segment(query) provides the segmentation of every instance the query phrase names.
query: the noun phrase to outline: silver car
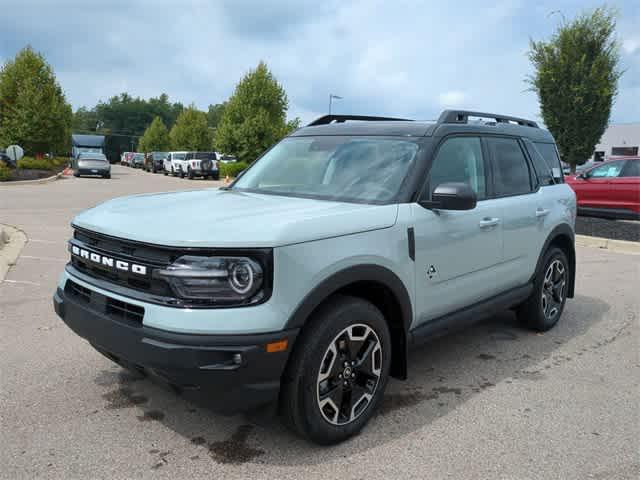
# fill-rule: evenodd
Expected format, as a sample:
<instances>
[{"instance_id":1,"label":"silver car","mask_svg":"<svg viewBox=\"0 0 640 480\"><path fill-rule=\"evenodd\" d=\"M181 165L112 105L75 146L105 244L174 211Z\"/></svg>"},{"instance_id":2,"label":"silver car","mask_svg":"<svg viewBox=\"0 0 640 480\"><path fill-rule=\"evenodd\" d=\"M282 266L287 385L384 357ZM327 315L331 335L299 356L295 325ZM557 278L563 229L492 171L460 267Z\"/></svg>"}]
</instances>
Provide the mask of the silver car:
<instances>
[{"instance_id":1,"label":"silver car","mask_svg":"<svg viewBox=\"0 0 640 480\"><path fill-rule=\"evenodd\" d=\"M75 177L86 176L100 176L104 178L111 178L111 166L105 155L101 153L81 153L73 160L72 165L73 174Z\"/></svg>"}]
</instances>

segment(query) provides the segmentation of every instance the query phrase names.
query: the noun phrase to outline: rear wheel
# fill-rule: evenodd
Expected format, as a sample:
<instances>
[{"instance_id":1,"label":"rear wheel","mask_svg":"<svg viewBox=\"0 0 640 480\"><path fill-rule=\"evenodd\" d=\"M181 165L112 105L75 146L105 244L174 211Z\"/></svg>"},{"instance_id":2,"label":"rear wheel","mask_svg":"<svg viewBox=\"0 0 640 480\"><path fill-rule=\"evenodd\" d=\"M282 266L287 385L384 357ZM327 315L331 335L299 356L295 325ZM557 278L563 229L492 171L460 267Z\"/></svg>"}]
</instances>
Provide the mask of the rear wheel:
<instances>
[{"instance_id":1,"label":"rear wheel","mask_svg":"<svg viewBox=\"0 0 640 480\"><path fill-rule=\"evenodd\" d=\"M568 261L564 252L560 248L552 247L545 255L542 263L543 267L534 282L534 288L530 297L521 305L517 309L518 318L528 327L538 331L547 331L557 324L565 305L569 282L570 274Z\"/></svg>"},{"instance_id":2,"label":"rear wheel","mask_svg":"<svg viewBox=\"0 0 640 480\"><path fill-rule=\"evenodd\" d=\"M280 408L286 422L296 432L314 442L321 444L332 444L340 442L358 433L372 416L382 399L388 378L391 359L391 341L388 326L382 313L371 303L356 297L336 296L314 314L303 331L290 358L283 381Z\"/></svg>"}]
</instances>

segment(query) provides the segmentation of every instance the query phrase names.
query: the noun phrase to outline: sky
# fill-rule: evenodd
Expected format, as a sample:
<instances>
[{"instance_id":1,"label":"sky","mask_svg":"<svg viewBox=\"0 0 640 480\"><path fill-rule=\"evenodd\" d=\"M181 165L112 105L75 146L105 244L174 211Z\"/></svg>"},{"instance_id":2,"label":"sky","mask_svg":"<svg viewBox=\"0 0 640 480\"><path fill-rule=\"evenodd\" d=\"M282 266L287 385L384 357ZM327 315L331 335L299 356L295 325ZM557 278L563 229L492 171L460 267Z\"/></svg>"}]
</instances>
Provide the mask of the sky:
<instances>
[{"instance_id":1,"label":"sky","mask_svg":"<svg viewBox=\"0 0 640 480\"><path fill-rule=\"evenodd\" d=\"M344 98L333 102L333 113L399 116L425 120L436 118L444 108L460 108L494 112L540 120L538 101L524 80L533 72L527 55L530 40L548 39L563 18L569 19L584 10L602 4L594 1L500 0L493 1L325 0L233 0L185 1L149 0L0 0L0 65L28 44L43 54L54 69L61 85L74 108L93 105L121 92L146 98L166 93L173 100L203 108L228 99L239 79L263 59L289 95L289 118L299 116L304 124L327 112L330 92ZM621 0L607 2L618 11L618 36L623 74L611 118L612 123L640 122L640 0Z\"/></svg>"}]
</instances>

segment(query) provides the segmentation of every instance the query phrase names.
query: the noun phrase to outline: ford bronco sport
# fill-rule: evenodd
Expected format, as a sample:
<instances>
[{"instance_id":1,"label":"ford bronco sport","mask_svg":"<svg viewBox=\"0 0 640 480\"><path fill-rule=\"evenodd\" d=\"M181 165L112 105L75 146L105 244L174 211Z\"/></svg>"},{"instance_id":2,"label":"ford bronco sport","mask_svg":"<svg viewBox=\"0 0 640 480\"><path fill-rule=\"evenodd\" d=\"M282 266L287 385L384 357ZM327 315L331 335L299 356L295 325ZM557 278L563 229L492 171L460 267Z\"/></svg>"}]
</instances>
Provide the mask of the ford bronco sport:
<instances>
[{"instance_id":1,"label":"ford bronco sport","mask_svg":"<svg viewBox=\"0 0 640 480\"><path fill-rule=\"evenodd\" d=\"M406 360L409 346L511 307L526 326L542 332L558 323L567 298L574 295L575 257L574 247L575 195L564 181L553 137L532 121L500 115L446 110L435 123L377 117L325 116L291 134L270 149L227 188L117 198L79 214L73 221L74 234L69 243L71 261L64 268L53 302L57 313L70 328L111 360L161 380L223 412L230 413L276 402L284 419L299 434L322 445L338 442L359 432L379 407L389 376L405 380L410 370Z\"/></svg>"}]
</instances>

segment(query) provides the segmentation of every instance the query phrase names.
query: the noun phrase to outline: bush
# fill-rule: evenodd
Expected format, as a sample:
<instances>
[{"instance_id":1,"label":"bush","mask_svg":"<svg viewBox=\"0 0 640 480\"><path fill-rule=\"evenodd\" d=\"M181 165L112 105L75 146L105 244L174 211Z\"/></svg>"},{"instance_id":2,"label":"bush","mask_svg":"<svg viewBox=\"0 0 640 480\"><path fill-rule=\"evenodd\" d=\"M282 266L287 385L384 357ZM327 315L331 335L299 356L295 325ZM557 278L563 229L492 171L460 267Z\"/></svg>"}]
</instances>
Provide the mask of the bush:
<instances>
[{"instance_id":1,"label":"bush","mask_svg":"<svg viewBox=\"0 0 640 480\"><path fill-rule=\"evenodd\" d=\"M235 162L231 163L220 163L220 177L223 178L227 176L227 175L231 178L237 177L236 176L248 167L247 163L243 162Z\"/></svg>"},{"instance_id":2,"label":"bush","mask_svg":"<svg viewBox=\"0 0 640 480\"><path fill-rule=\"evenodd\" d=\"M0 181L5 181L9 180L12 171L10 167L6 165L6 163L0 160Z\"/></svg>"},{"instance_id":3,"label":"bush","mask_svg":"<svg viewBox=\"0 0 640 480\"><path fill-rule=\"evenodd\" d=\"M60 165L56 161L56 159L45 159L47 158L38 159L31 157L24 157L17 162L17 167L23 169L35 169L50 170Z\"/></svg>"}]
</instances>

